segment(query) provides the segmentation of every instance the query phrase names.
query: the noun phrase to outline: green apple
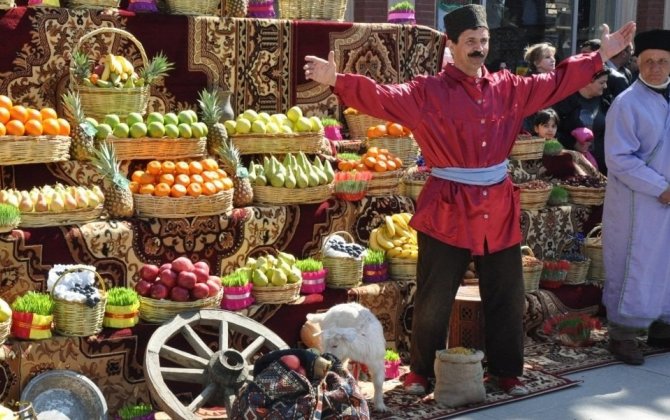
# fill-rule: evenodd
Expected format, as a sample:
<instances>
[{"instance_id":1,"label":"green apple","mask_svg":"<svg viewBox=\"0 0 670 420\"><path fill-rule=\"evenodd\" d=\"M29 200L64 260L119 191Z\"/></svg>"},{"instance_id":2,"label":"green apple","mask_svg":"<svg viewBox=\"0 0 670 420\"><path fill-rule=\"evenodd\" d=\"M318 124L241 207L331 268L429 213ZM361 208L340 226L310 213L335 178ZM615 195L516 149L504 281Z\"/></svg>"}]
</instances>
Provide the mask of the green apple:
<instances>
[{"instance_id":1,"label":"green apple","mask_svg":"<svg viewBox=\"0 0 670 420\"><path fill-rule=\"evenodd\" d=\"M226 128L228 135L234 135L237 133L236 128L236 124L237 124L235 120L228 120L224 122L224 127Z\"/></svg>"},{"instance_id":2,"label":"green apple","mask_svg":"<svg viewBox=\"0 0 670 420\"><path fill-rule=\"evenodd\" d=\"M281 125L284 121L288 120L288 117L284 114L280 113L276 113L271 116L271 119L279 125Z\"/></svg>"},{"instance_id":3,"label":"green apple","mask_svg":"<svg viewBox=\"0 0 670 420\"><path fill-rule=\"evenodd\" d=\"M184 123L180 123L178 126L180 137L183 138L187 139L192 137L192 132L190 124Z\"/></svg>"},{"instance_id":4,"label":"green apple","mask_svg":"<svg viewBox=\"0 0 670 420\"><path fill-rule=\"evenodd\" d=\"M188 124L190 125L192 121L191 119L191 115L189 111L190 110L183 110L178 113L178 120L180 124Z\"/></svg>"},{"instance_id":5,"label":"green apple","mask_svg":"<svg viewBox=\"0 0 670 420\"><path fill-rule=\"evenodd\" d=\"M149 135L149 137L154 138L162 138L165 134L166 131L163 123L158 121L153 121L149 123L147 127L147 131Z\"/></svg>"},{"instance_id":6,"label":"green apple","mask_svg":"<svg viewBox=\"0 0 670 420\"><path fill-rule=\"evenodd\" d=\"M116 114L106 114L102 122L110 126L113 130L121 121L120 122L120 117Z\"/></svg>"},{"instance_id":7,"label":"green apple","mask_svg":"<svg viewBox=\"0 0 670 420\"><path fill-rule=\"evenodd\" d=\"M143 123L144 121L143 117L140 113L136 112L130 112L126 117L126 122L130 128L136 123Z\"/></svg>"},{"instance_id":8,"label":"green apple","mask_svg":"<svg viewBox=\"0 0 670 420\"><path fill-rule=\"evenodd\" d=\"M293 106L288 110L286 114L289 120L290 120L295 123L299 120L299 118L303 116L302 110L301 108L297 106Z\"/></svg>"},{"instance_id":9,"label":"green apple","mask_svg":"<svg viewBox=\"0 0 670 420\"><path fill-rule=\"evenodd\" d=\"M203 133L203 136L207 136L209 131L207 124L206 124L203 122L199 121L195 123L195 124L200 126Z\"/></svg>"},{"instance_id":10,"label":"green apple","mask_svg":"<svg viewBox=\"0 0 670 420\"><path fill-rule=\"evenodd\" d=\"M87 122L92 126L96 128L97 128L99 124L97 120L95 118L91 117L86 117L85 120Z\"/></svg>"},{"instance_id":11,"label":"green apple","mask_svg":"<svg viewBox=\"0 0 670 420\"><path fill-rule=\"evenodd\" d=\"M163 114L162 114L158 112L152 112L147 116L146 121L147 124L151 124L153 122L158 122L162 124L163 124L167 123L165 122Z\"/></svg>"},{"instance_id":12,"label":"green apple","mask_svg":"<svg viewBox=\"0 0 670 420\"><path fill-rule=\"evenodd\" d=\"M148 130L147 125L143 122L137 122L130 126L130 136L133 138L137 138L146 137Z\"/></svg>"},{"instance_id":13,"label":"green apple","mask_svg":"<svg viewBox=\"0 0 670 420\"><path fill-rule=\"evenodd\" d=\"M303 116L298 118L298 119L295 123L295 127L296 131L301 132L310 132L312 129L312 124L309 118Z\"/></svg>"},{"instance_id":14,"label":"green apple","mask_svg":"<svg viewBox=\"0 0 670 420\"><path fill-rule=\"evenodd\" d=\"M129 136L129 127L126 123L122 122L120 122L112 129L113 131L112 133L115 137L120 138L128 138Z\"/></svg>"},{"instance_id":15,"label":"green apple","mask_svg":"<svg viewBox=\"0 0 670 420\"><path fill-rule=\"evenodd\" d=\"M248 109L243 112L242 116L251 122L255 121L258 117L258 113L254 110L252 109Z\"/></svg>"},{"instance_id":16,"label":"green apple","mask_svg":"<svg viewBox=\"0 0 670 420\"><path fill-rule=\"evenodd\" d=\"M258 119L266 123L271 121L271 117L269 114L269 113L263 111L258 113Z\"/></svg>"},{"instance_id":17,"label":"green apple","mask_svg":"<svg viewBox=\"0 0 670 420\"><path fill-rule=\"evenodd\" d=\"M101 123L97 125L96 139L103 140L107 139L107 138L113 131L111 127L107 124L103 123Z\"/></svg>"},{"instance_id":18,"label":"green apple","mask_svg":"<svg viewBox=\"0 0 670 420\"><path fill-rule=\"evenodd\" d=\"M287 133L293 133L294 131L294 124L291 120L287 119L281 123L280 128L282 128L282 132Z\"/></svg>"},{"instance_id":19,"label":"green apple","mask_svg":"<svg viewBox=\"0 0 670 420\"><path fill-rule=\"evenodd\" d=\"M275 122L271 121L266 124L266 132L269 134L276 134L280 133L280 126Z\"/></svg>"},{"instance_id":20,"label":"green apple","mask_svg":"<svg viewBox=\"0 0 670 420\"><path fill-rule=\"evenodd\" d=\"M175 126L179 124L179 120L177 115L172 112L170 112L163 115L163 120L164 124L171 124L175 125Z\"/></svg>"},{"instance_id":21,"label":"green apple","mask_svg":"<svg viewBox=\"0 0 670 420\"><path fill-rule=\"evenodd\" d=\"M191 118L191 122L192 124L198 122L198 118L197 113L193 110L187 110Z\"/></svg>"},{"instance_id":22,"label":"green apple","mask_svg":"<svg viewBox=\"0 0 670 420\"><path fill-rule=\"evenodd\" d=\"M190 126L192 133L193 138L198 138L205 137L205 134L203 130L201 125L198 123L192 123Z\"/></svg>"},{"instance_id":23,"label":"green apple","mask_svg":"<svg viewBox=\"0 0 670 420\"><path fill-rule=\"evenodd\" d=\"M320 118L316 116L313 116L309 118L311 123L312 129L310 130L314 132L318 132L323 129L323 125Z\"/></svg>"},{"instance_id":24,"label":"green apple","mask_svg":"<svg viewBox=\"0 0 670 420\"><path fill-rule=\"evenodd\" d=\"M267 130L265 122L260 119L256 119L258 120L253 121L251 127L251 132L259 134L265 134Z\"/></svg>"},{"instance_id":25,"label":"green apple","mask_svg":"<svg viewBox=\"0 0 670 420\"><path fill-rule=\"evenodd\" d=\"M179 138L180 134L178 126L175 124L169 123L171 124L167 124L164 126L165 130L165 134L168 138L172 139Z\"/></svg>"},{"instance_id":26,"label":"green apple","mask_svg":"<svg viewBox=\"0 0 670 420\"><path fill-rule=\"evenodd\" d=\"M294 133L291 127L286 125L282 125L281 127L280 125L280 132L284 134L294 134Z\"/></svg>"},{"instance_id":27,"label":"green apple","mask_svg":"<svg viewBox=\"0 0 670 420\"><path fill-rule=\"evenodd\" d=\"M236 132L239 134L247 134L251 131L251 127L252 123L248 119L240 117L236 120Z\"/></svg>"}]
</instances>

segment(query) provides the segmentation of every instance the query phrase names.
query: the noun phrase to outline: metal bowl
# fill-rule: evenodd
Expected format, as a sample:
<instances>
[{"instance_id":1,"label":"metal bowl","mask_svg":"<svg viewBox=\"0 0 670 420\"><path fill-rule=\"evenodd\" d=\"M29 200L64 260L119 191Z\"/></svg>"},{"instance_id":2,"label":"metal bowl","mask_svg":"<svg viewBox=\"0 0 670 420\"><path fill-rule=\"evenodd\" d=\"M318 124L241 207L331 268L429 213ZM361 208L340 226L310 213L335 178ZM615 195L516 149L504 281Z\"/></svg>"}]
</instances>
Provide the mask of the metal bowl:
<instances>
[{"instance_id":1,"label":"metal bowl","mask_svg":"<svg viewBox=\"0 0 670 420\"><path fill-rule=\"evenodd\" d=\"M99 388L87 377L79 373L69 370L51 370L40 374L31 380L21 393L21 400L32 403L38 419L51 420L108 420L108 410L106 401Z\"/></svg>"}]
</instances>

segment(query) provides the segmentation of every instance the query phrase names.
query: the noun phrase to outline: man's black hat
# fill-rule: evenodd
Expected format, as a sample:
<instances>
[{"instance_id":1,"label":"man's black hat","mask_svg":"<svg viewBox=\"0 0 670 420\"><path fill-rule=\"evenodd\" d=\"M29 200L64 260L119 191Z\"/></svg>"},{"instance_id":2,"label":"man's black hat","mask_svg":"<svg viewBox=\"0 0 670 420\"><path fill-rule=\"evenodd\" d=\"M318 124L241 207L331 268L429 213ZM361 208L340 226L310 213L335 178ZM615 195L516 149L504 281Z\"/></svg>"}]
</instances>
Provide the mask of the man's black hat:
<instances>
[{"instance_id":1,"label":"man's black hat","mask_svg":"<svg viewBox=\"0 0 670 420\"><path fill-rule=\"evenodd\" d=\"M444 16L444 25L448 39L457 42L458 38L463 31L483 27L488 28L485 6L470 4L454 10Z\"/></svg>"},{"instance_id":2,"label":"man's black hat","mask_svg":"<svg viewBox=\"0 0 670 420\"><path fill-rule=\"evenodd\" d=\"M655 29L637 34L634 39L634 54L638 57L644 50L651 49L656 49L670 51L670 30Z\"/></svg>"}]
</instances>

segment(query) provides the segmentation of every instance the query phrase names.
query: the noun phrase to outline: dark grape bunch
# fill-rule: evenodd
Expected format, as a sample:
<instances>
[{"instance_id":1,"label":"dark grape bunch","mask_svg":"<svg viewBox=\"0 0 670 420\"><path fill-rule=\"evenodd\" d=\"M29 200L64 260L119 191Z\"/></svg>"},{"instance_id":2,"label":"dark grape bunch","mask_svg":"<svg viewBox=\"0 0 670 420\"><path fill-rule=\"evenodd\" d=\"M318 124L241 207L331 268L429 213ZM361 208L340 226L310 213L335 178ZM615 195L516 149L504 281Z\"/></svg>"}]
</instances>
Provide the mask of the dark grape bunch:
<instances>
[{"instance_id":1,"label":"dark grape bunch","mask_svg":"<svg viewBox=\"0 0 670 420\"><path fill-rule=\"evenodd\" d=\"M85 304L89 307L93 308L96 304L100 302L100 298L97 290L94 286L89 284L85 285L81 285L80 283L75 283L71 290L72 292L77 293L85 297Z\"/></svg>"},{"instance_id":2,"label":"dark grape bunch","mask_svg":"<svg viewBox=\"0 0 670 420\"><path fill-rule=\"evenodd\" d=\"M578 175L566 179L561 183L565 185L580 187L597 188L602 188L606 187L606 179L598 177L583 175Z\"/></svg>"},{"instance_id":3,"label":"dark grape bunch","mask_svg":"<svg viewBox=\"0 0 670 420\"><path fill-rule=\"evenodd\" d=\"M347 254L348 255L355 258L359 258L366 249L360 245L353 243L347 243L338 241L331 244L330 249Z\"/></svg>"}]
</instances>

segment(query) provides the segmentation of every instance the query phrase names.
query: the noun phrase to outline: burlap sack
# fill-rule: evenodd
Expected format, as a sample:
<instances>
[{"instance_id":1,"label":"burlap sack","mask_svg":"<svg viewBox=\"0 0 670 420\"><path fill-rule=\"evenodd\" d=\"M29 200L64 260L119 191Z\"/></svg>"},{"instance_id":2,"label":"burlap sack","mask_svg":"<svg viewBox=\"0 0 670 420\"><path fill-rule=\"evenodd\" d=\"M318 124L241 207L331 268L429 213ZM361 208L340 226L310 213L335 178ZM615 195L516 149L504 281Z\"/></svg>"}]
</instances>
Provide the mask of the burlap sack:
<instances>
[{"instance_id":1,"label":"burlap sack","mask_svg":"<svg viewBox=\"0 0 670 420\"><path fill-rule=\"evenodd\" d=\"M447 350L441 350L436 352L436 356L434 367L436 378L436 382L434 390L434 398L437 403L452 407L458 407L466 404L483 402L487 396L483 382L483 368L481 362L484 356L483 352L477 351L473 354L452 354L447 352Z\"/></svg>"}]
</instances>

